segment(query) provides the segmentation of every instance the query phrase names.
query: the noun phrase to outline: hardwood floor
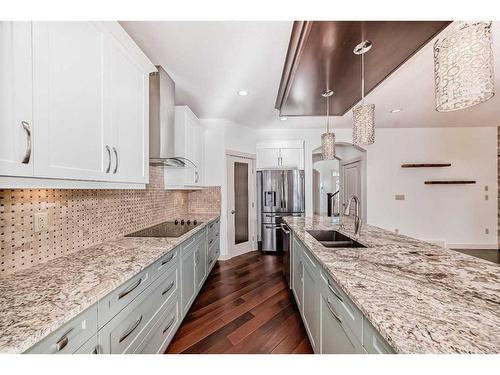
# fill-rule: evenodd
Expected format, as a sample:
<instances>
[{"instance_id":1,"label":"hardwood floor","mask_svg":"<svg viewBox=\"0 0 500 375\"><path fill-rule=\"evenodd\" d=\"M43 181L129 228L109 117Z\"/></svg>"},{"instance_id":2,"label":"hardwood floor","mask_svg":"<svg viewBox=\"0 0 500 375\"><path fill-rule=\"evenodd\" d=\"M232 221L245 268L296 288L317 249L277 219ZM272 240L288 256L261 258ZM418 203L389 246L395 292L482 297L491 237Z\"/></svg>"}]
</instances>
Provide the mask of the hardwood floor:
<instances>
[{"instance_id":1,"label":"hardwood floor","mask_svg":"<svg viewBox=\"0 0 500 375\"><path fill-rule=\"evenodd\" d=\"M282 274L282 256L264 255L260 252L254 251L216 264L172 341L166 353L211 353L215 354L230 353L250 354L255 353L313 353L291 292L288 288Z\"/></svg>"}]
</instances>

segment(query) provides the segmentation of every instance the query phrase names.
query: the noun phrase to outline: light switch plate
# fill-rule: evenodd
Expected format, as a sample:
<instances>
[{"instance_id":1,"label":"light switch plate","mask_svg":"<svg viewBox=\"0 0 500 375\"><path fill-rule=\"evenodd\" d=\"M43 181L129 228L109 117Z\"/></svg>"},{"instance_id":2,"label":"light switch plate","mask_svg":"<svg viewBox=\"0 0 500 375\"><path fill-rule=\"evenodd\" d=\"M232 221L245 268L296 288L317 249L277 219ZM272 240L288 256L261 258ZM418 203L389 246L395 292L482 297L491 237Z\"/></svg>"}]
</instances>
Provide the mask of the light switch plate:
<instances>
[{"instance_id":1,"label":"light switch plate","mask_svg":"<svg viewBox=\"0 0 500 375\"><path fill-rule=\"evenodd\" d=\"M42 212L40 213L36 213L35 212L33 221L34 227L34 231L37 233L45 231L48 231L49 226L48 223L48 213L46 212Z\"/></svg>"}]
</instances>

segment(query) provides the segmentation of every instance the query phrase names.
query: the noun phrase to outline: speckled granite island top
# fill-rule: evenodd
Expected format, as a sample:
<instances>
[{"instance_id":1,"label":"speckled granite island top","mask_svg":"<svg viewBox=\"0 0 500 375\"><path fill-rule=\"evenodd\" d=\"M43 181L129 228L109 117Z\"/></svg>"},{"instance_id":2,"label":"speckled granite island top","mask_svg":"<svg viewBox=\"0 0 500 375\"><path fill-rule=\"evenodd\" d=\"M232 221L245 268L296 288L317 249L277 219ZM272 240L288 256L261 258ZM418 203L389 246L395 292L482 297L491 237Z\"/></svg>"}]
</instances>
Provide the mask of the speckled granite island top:
<instances>
[{"instance_id":1,"label":"speckled granite island top","mask_svg":"<svg viewBox=\"0 0 500 375\"><path fill-rule=\"evenodd\" d=\"M352 220L343 218L344 230L332 223L331 218L318 217L310 218L296 218L286 217L285 221L316 258L322 266L359 308L365 316L395 350L400 353L500 353L500 267L493 263L397 234L372 226L364 225L359 236L353 236ZM335 229L357 240L368 248L325 248L306 231L311 229Z\"/></svg>"},{"instance_id":2,"label":"speckled granite island top","mask_svg":"<svg viewBox=\"0 0 500 375\"><path fill-rule=\"evenodd\" d=\"M0 353L19 353L24 351L95 303L100 299L167 253L220 216L218 215L197 215L197 219L204 222L181 237L175 238L118 238L54 260L50 262L4 277L0 278Z\"/></svg>"}]
</instances>

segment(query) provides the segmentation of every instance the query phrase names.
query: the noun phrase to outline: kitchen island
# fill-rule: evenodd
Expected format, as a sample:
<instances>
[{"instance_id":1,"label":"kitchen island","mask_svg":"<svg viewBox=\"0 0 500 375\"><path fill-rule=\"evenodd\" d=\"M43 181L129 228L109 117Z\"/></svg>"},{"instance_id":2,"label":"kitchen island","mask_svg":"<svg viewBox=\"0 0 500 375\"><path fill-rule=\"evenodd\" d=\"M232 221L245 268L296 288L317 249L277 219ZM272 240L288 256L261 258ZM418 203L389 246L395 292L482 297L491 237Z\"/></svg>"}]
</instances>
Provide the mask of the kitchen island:
<instances>
[{"instance_id":1,"label":"kitchen island","mask_svg":"<svg viewBox=\"0 0 500 375\"><path fill-rule=\"evenodd\" d=\"M353 236L353 219L343 217L340 223L332 223L332 218L315 216L311 218L285 217L284 220L292 230L295 239L302 243L320 267L340 288L396 353L500 353L500 267L490 262L368 225L364 225L359 236ZM367 248L325 248L306 230L336 230L361 243Z\"/></svg>"}]
</instances>

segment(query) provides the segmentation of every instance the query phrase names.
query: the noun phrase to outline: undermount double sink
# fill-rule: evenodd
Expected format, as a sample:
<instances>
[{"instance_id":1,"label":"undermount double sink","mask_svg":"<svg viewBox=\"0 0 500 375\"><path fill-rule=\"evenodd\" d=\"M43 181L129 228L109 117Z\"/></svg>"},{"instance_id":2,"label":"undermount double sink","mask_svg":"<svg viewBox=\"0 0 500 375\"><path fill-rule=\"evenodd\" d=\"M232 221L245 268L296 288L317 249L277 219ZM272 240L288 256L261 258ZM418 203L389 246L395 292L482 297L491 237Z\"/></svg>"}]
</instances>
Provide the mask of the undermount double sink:
<instances>
[{"instance_id":1,"label":"undermount double sink","mask_svg":"<svg viewBox=\"0 0 500 375\"><path fill-rule=\"evenodd\" d=\"M337 231L333 230L307 230L307 234L308 233L325 247L330 248L365 248L367 247L358 242L352 239Z\"/></svg>"}]
</instances>

